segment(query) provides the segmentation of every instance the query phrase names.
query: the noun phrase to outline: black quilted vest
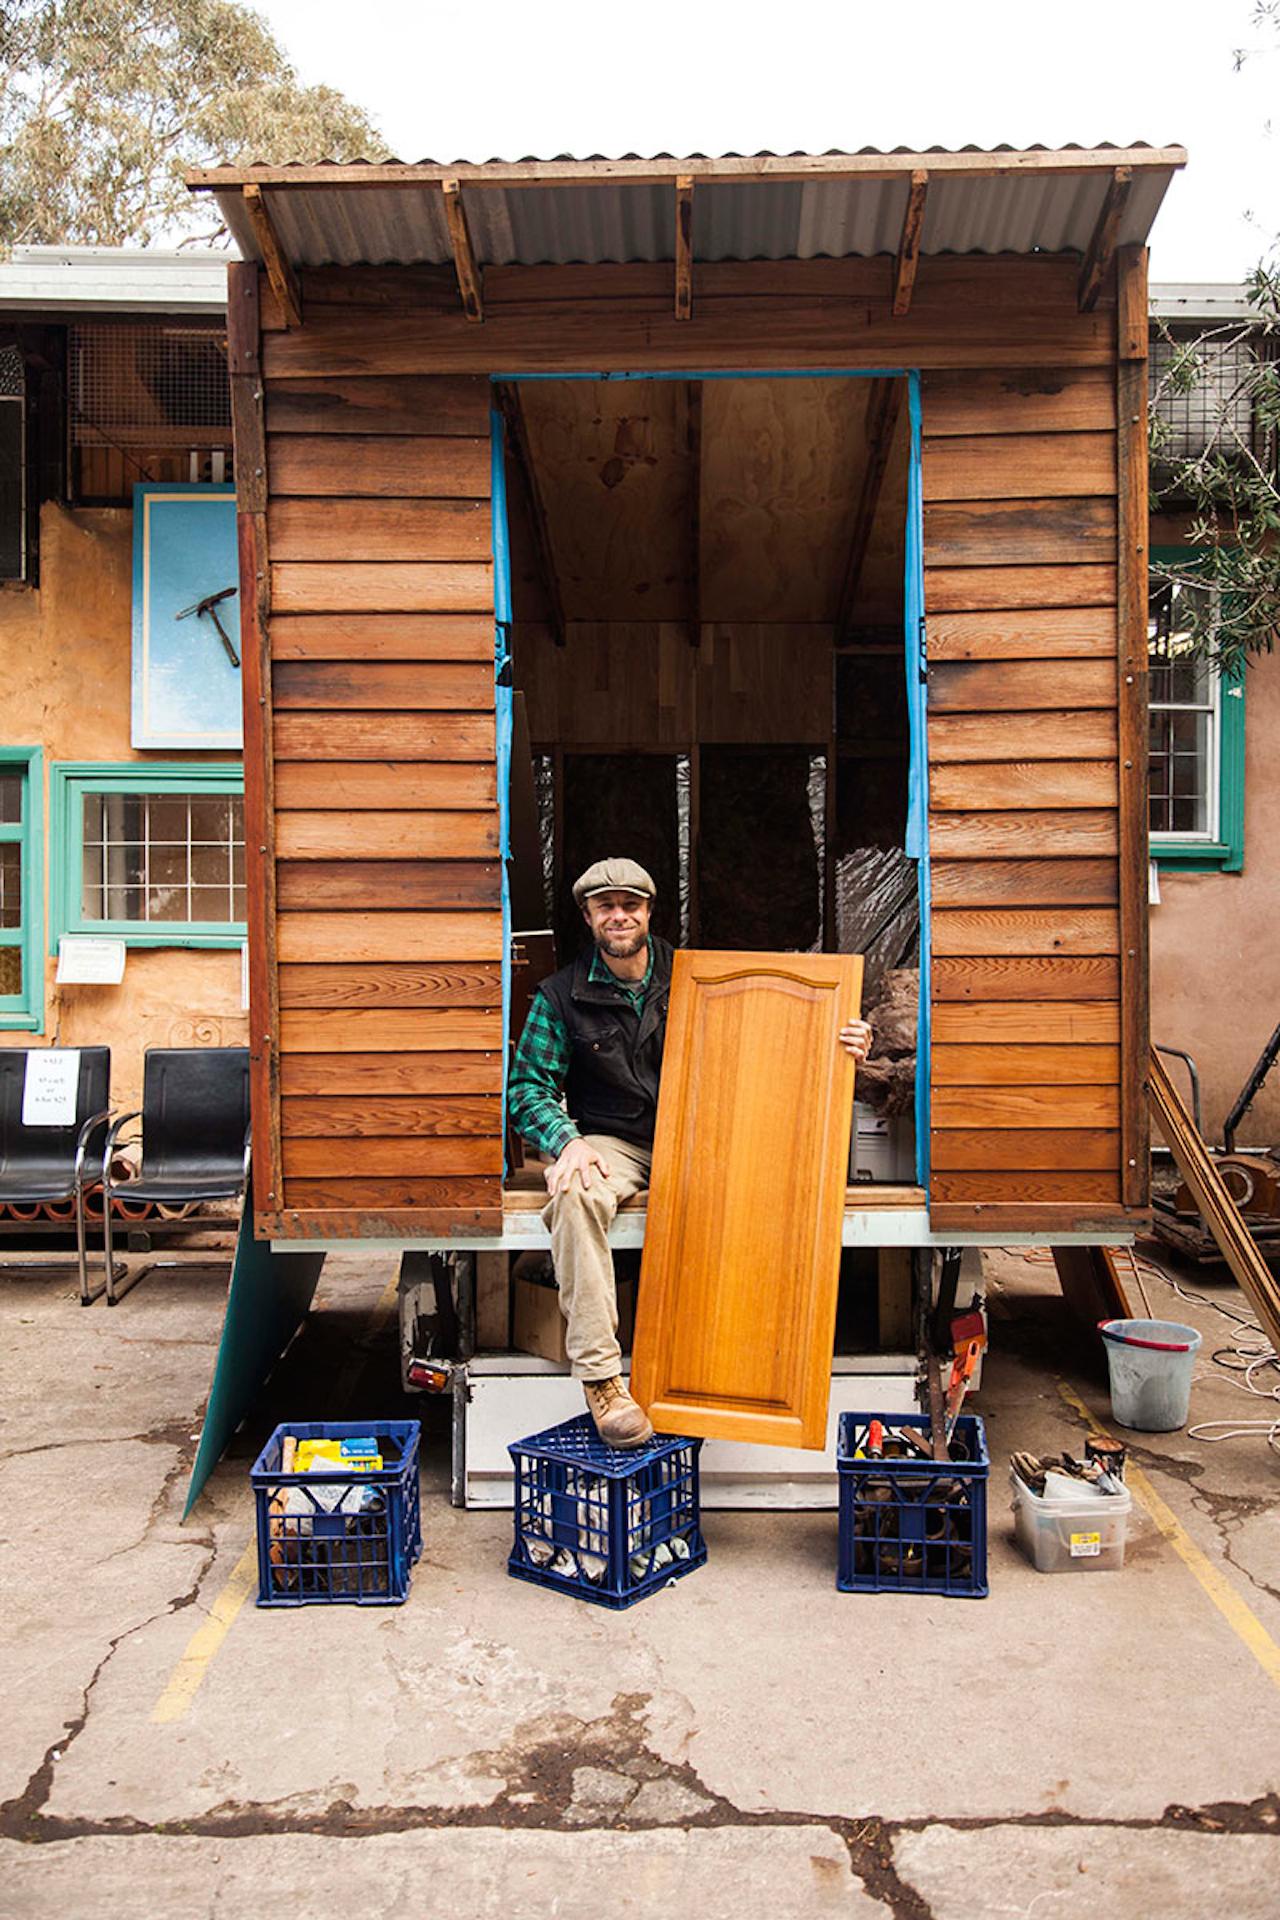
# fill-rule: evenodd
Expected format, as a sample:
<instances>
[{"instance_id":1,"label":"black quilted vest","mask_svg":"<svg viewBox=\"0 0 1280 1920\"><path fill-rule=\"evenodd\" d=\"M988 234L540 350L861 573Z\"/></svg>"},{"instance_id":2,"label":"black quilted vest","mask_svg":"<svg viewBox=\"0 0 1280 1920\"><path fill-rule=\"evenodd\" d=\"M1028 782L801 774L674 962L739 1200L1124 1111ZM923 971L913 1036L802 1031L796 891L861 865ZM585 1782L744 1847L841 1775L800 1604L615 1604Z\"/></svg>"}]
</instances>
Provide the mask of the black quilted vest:
<instances>
[{"instance_id":1,"label":"black quilted vest","mask_svg":"<svg viewBox=\"0 0 1280 1920\"><path fill-rule=\"evenodd\" d=\"M567 1111L582 1133L603 1133L645 1146L652 1146L671 981L672 949L667 942L651 936L653 968L642 1012L638 1016L632 1004L614 984L590 978L592 949L541 983L541 990L569 1034L572 1052L565 1085Z\"/></svg>"}]
</instances>

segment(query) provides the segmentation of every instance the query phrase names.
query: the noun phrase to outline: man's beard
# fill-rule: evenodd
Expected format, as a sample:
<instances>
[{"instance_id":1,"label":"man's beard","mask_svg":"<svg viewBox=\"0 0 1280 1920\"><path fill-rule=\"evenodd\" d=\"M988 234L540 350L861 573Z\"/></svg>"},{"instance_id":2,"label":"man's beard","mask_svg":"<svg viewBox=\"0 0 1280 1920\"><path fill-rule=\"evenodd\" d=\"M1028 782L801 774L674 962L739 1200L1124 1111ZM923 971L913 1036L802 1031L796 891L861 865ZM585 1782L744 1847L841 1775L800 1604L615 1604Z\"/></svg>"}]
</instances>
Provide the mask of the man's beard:
<instances>
[{"instance_id":1,"label":"man's beard","mask_svg":"<svg viewBox=\"0 0 1280 1920\"><path fill-rule=\"evenodd\" d=\"M603 932L597 937L597 943L603 952L612 957L621 958L629 958L639 952L646 942L647 936L641 931L637 930L634 934L611 934Z\"/></svg>"}]
</instances>

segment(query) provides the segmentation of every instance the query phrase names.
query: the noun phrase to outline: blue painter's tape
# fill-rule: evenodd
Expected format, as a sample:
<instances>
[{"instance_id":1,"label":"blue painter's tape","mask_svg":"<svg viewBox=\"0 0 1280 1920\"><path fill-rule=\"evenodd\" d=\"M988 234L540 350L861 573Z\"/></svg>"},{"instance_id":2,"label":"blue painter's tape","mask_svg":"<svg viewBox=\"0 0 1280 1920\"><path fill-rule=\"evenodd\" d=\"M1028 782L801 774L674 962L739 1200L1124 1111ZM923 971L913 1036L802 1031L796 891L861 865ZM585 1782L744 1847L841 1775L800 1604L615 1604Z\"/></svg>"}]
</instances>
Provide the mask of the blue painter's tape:
<instances>
[{"instance_id":1,"label":"blue painter's tape","mask_svg":"<svg viewBox=\"0 0 1280 1920\"><path fill-rule=\"evenodd\" d=\"M495 617L498 628L496 668L500 674L508 658L508 632L512 616L509 541L506 496L504 423L500 411L491 408L491 495Z\"/></svg>"},{"instance_id":2,"label":"blue painter's tape","mask_svg":"<svg viewBox=\"0 0 1280 1920\"><path fill-rule=\"evenodd\" d=\"M915 1101L918 1183L927 1187L930 1170L930 1013L931 897L928 819L927 689L923 559L920 384L918 372L908 375L910 451L905 557L905 645L910 743L906 853L916 861L920 917L920 974Z\"/></svg>"}]
</instances>

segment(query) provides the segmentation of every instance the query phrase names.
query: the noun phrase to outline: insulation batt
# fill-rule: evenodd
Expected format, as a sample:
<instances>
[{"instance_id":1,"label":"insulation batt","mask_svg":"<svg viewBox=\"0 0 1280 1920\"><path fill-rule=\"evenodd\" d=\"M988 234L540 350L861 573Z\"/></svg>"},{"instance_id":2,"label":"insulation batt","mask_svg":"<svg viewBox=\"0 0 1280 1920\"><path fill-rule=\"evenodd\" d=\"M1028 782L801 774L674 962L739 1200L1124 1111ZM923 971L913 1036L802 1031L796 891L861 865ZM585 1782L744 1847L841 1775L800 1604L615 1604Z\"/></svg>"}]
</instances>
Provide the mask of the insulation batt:
<instances>
[{"instance_id":1,"label":"insulation batt","mask_svg":"<svg viewBox=\"0 0 1280 1920\"><path fill-rule=\"evenodd\" d=\"M874 1031L870 1056L857 1071L857 1096L877 1113L890 1118L912 1110L915 1092L919 970L912 967L888 970L881 978L879 997L864 1012Z\"/></svg>"}]
</instances>

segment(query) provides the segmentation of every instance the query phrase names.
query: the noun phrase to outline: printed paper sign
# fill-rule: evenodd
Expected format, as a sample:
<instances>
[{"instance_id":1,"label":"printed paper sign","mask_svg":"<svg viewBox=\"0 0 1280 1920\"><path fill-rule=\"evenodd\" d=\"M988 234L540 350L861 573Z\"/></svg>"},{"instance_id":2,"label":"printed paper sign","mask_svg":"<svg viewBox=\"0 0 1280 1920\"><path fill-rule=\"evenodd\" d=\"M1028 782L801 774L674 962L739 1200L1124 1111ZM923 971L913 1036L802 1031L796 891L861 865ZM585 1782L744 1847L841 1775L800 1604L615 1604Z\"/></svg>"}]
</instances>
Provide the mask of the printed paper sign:
<instances>
[{"instance_id":1,"label":"printed paper sign","mask_svg":"<svg viewBox=\"0 0 1280 1920\"><path fill-rule=\"evenodd\" d=\"M28 1052L23 1094L22 1123L24 1127L69 1127L75 1124L78 1082L81 1053L79 1049L41 1049Z\"/></svg>"},{"instance_id":2,"label":"printed paper sign","mask_svg":"<svg viewBox=\"0 0 1280 1920\"><path fill-rule=\"evenodd\" d=\"M1097 1532L1072 1532L1070 1536L1070 1557L1098 1557L1101 1553L1101 1535Z\"/></svg>"},{"instance_id":3,"label":"printed paper sign","mask_svg":"<svg viewBox=\"0 0 1280 1920\"><path fill-rule=\"evenodd\" d=\"M92 984L117 985L122 982L125 968L126 947L124 940L94 936L62 936L59 940L59 953L56 979L58 984Z\"/></svg>"}]
</instances>

